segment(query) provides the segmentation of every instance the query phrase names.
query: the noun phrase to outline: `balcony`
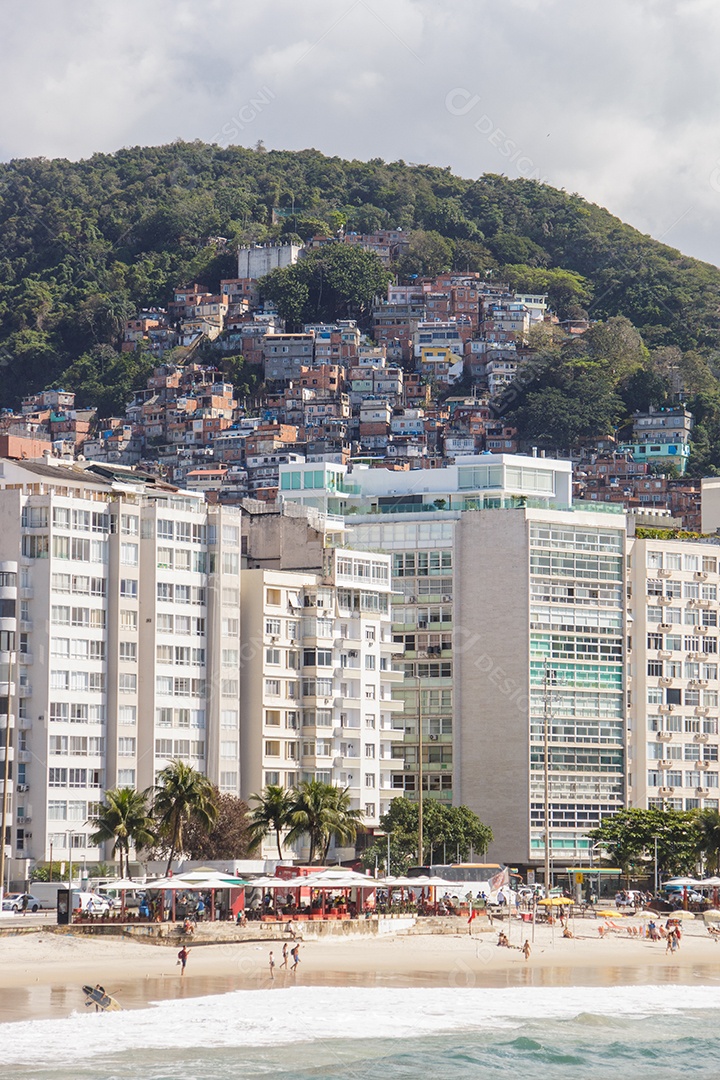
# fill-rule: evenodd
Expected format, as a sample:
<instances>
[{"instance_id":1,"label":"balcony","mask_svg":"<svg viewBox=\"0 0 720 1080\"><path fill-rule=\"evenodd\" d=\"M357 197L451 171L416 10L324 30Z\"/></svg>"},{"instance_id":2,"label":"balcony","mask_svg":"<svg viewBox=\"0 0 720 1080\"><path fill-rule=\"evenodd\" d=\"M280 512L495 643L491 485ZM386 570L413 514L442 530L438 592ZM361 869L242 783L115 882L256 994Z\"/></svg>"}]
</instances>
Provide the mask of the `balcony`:
<instances>
[{"instance_id":1,"label":"balcony","mask_svg":"<svg viewBox=\"0 0 720 1080\"><path fill-rule=\"evenodd\" d=\"M380 710L384 712L397 713L404 712L404 703L403 701L386 698L381 698L379 701Z\"/></svg>"},{"instance_id":2,"label":"balcony","mask_svg":"<svg viewBox=\"0 0 720 1080\"><path fill-rule=\"evenodd\" d=\"M405 736L405 729L386 726L381 726L379 729L379 737L381 741L402 741Z\"/></svg>"},{"instance_id":3,"label":"balcony","mask_svg":"<svg viewBox=\"0 0 720 1080\"><path fill-rule=\"evenodd\" d=\"M404 644L387 640L380 640L378 644L381 652L392 655L401 656L405 654L405 646Z\"/></svg>"},{"instance_id":4,"label":"balcony","mask_svg":"<svg viewBox=\"0 0 720 1080\"><path fill-rule=\"evenodd\" d=\"M657 739L660 741L665 741L670 742L673 738L673 733L669 731L661 731L657 733Z\"/></svg>"},{"instance_id":5,"label":"balcony","mask_svg":"<svg viewBox=\"0 0 720 1080\"><path fill-rule=\"evenodd\" d=\"M668 650L659 650L657 654L657 658L661 660L668 660L672 658L672 652Z\"/></svg>"},{"instance_id":6,"label":"balcony","mask_svg":"<svg viewBox=\"0 0 720 1080\"><path fill-rule=\"evenodd\" d=\"M382 682L393 684L400 684L404 682L405 678L404 672L393 669L386 670L380 670L380 676Z\"/></svg>"}]
</instances>

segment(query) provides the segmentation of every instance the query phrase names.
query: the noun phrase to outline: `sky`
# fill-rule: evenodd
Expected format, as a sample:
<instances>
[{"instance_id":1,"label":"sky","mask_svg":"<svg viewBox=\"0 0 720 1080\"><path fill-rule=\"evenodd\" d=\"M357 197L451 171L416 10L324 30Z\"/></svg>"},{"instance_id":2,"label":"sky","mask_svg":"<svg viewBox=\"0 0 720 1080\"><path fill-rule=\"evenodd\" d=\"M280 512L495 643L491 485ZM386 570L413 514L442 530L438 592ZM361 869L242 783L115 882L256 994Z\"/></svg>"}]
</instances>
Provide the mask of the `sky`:
<instances>
[{"instance_id":1,"label":"sky","mask_svg":"<svg viewBox=\"0 0 720 1080\"><path fill-rule=\"evenodd\" d=\"M167 143L177 138L253 146L261 139L268 149L315 149L340 157L434 164L470 178L488 172L539 179L600 204L635 227L691 255L720 265L720 4L715 0L493 0L272 0L251 4L243 0L65 0L6 0L0 9L2 116L0 120L0 161L32 156L80 158L129 146Z\"/></svg>"}]
</instances>

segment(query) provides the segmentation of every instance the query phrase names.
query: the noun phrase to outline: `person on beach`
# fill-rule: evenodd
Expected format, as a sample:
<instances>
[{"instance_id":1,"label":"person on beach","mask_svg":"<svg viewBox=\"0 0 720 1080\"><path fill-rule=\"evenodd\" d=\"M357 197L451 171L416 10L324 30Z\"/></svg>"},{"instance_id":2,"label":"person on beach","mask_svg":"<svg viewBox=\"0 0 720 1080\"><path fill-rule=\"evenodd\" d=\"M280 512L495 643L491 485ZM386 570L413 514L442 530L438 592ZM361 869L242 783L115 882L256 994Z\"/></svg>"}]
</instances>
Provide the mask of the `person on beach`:
<instances>
[{"instance_id":1,"label":"person on beach","mask_svg":"<svg viewBox=\"0 0 720 1080\"><path fill-rule=\"evenodd\" d=\"M22 912L23 916L27 913L29 899L27 894L24 894L22 898L21 905Z\"/></svg>"},{"instance_id":2,"label":"person on beach","mask_svg":"<svg viewBox=\"0 0 720 1080\"><path fill-rule=\"evenodd\" d=\"M181 966L181 977L184 976L185 970L186 965L188 957L188 950L184 944L181 949L178 953L178 960Z\"/></svg>"},{"instance_id":3,"label":"person on beach","mask_svg":"<svg viewBox=\"0 0 720 1080\"><path fill-rule=\"evenodd\" d=\"M274 958L273 951L270 951L269 956L269 966L270 978L272 982L274 979L274 972L275 962Z\"/></svg>"},{"instance_id":4,"label":"person on beach","mask_svg":"<svg viewBox=\"0 0 720 1080\"><path fill-rule=\"evenodd\" d=\"M293 964L291 970L294 974L299 964L299 948L300 948L299 944L292 949L291 954L293 958Z\"/></svg>"},{"instance_id":5,"label":"person on beach","mask_svg":"<svg viewBox=\"0 0 720 1080\"><path fill-rule=\"evenodd\" d=\"M666 955L673 952L675 948L675 943L674 945L675 937L673 931L670 931L666 937Z\"/></svg>"},{"instance_id":6,"label":"person on beach","mask_svg":"<svg viewBox=\"0 0 720 1080\"><path fill-rule=\"evenodd\" d=\"M522 951L526 962L529 960L531 952L530 944L528 939L526 939L522 947Z\"/></svg>"},{"instance_id":7,"label":"person on beach","mask_svg":"<svg viewBox=\"0 0 720 1080\"><path fill-rule=\"evenodd\" d=\"M287 969L288 965L289 952L287 942L284 942L282 949L282 959L281 968Z\"/></svg>"}]
</instances>

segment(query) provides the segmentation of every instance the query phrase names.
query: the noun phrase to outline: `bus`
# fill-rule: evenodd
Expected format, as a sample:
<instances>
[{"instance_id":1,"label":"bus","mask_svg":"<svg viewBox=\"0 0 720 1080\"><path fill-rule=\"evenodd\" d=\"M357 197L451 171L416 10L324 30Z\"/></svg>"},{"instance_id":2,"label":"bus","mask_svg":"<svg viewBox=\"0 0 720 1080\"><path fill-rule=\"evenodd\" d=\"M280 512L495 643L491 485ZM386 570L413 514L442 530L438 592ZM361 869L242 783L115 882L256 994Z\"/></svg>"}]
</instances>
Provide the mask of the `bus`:
<instances>
[{"instance_id":1,"label":"bus","mask_svg":"<svg viewBox=\"0 0 720 1080\"><path fill-rule=\"evenodd\" d=\"M407 878L436 877L449 883L448 893L452 896L461 899L471 893L473 898L484 893L488 900L495 902L500 890L508 902L514 898L510 888L510 870L507 865L496 863L463 863L461 864L432 864L411 867L407 872Z\"/></svg>"}]
</instances>

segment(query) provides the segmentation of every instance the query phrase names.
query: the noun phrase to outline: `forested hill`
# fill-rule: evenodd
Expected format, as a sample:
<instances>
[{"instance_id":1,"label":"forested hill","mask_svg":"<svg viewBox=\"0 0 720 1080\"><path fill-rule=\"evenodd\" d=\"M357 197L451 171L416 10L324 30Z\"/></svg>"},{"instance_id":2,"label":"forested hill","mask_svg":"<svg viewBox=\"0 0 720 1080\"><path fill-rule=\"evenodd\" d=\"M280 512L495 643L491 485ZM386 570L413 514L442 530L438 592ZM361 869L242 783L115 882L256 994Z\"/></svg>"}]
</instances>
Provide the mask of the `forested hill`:
<instances>
[{"instance_id":1,"label":"forested hill","mask_svg":"<svg viewBox=\"0 0 720 1080\"><path fill-rule=\"evenodd\" d=\"M264 241L296 233L305 238L320 229L367 231L396 225L415 234L400 273L433 273L446 268L491 272L519 288L548 290L556 307L568 315L585 308L595 320L622 313L632 321L649 347L677 346L710 355L720 344L720 271L650 239L595 205L537 182L486 175L477 180L461 179L445 169L397 163L345 161L310 150L296 153L179 142L159 147L136 147L82 161L31 159L0 165L0 406L16 405L21 394L44 387L60 377L69 364L85 354L99 379L118 362L114 354L122 321L142 305L166 305L175 284L198 279L211 287L236 273L234 248L237 241ZM295 209L274 226L272 208ZM207 241L220 235L231 242L222 250Z\"/></svg>"}]
</instances>

